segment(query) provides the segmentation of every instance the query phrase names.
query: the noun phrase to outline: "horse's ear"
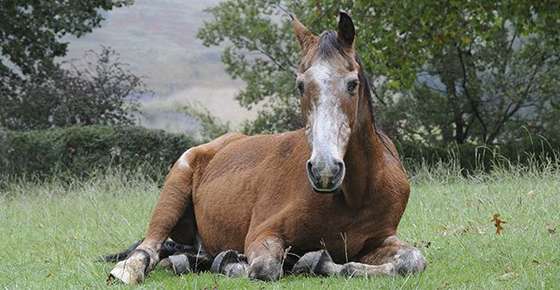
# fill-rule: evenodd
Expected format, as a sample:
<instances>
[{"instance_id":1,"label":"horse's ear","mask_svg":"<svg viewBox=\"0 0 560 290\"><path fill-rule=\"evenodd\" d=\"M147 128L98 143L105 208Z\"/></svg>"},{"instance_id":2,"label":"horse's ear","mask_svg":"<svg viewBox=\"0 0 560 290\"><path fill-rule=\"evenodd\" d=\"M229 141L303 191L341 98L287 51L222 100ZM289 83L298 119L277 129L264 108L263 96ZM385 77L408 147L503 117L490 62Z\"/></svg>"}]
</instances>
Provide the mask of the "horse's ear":
<instances>
[{"instance_id":1,"label":"horse's ear","mask_svg":"<svg viewBox=\"0 0 560 290\"><path fill-rule=\"evenodd\" d=\"M290 14L290 15L292 22L292 26L297 39L304 53L305 53L309 50L313 43L315 43L317 39L317 37L309 30L292 14Z\"/></svg>"},{"instance_id":2,"label":"horse's ear","mask_svg":"<svg viewBox=\"0 0 560 290\"><path fill-rule=\"evenodd\" d=\"M340 11L339 14L338 29L337 36L341 44L346 48L352 48L355 36L355 28L352 20L350 16L344 11Z\"/></svg>"}]
</instances>

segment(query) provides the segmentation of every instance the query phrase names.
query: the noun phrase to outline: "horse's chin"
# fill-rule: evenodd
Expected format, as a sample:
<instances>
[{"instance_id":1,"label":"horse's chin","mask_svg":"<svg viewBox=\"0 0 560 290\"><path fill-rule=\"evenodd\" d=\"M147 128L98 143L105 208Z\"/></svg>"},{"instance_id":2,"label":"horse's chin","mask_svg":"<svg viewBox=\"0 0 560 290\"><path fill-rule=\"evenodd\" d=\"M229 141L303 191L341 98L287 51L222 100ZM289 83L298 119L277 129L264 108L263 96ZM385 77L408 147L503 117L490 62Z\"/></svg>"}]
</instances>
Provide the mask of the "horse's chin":
<instances>
[{"instance_id":1,"label":"horse's chin","mask_svg":"<svg viewBox=\"0 0 560 290\"><path fill-rule=\"evenodd\" d=\"M314 192L321 194L336 194L340 192L341 187L342 183L342 178L338 183L333 186L329 188L324 188L318 187L314 184L311 182L312 187Z\"/></svg>"},{"instance_id":2,"label":"horse's chin","mask_svg":"<svg viewBox=\"0 0 560 290\"><path fill-rule=\"evenodd\" d=\"M313 188L314 192L321 194L337 194L339 192L340 188L340 187L333 188L329 189L322 189L314 187Z\"/></svg>"}]
</instances>

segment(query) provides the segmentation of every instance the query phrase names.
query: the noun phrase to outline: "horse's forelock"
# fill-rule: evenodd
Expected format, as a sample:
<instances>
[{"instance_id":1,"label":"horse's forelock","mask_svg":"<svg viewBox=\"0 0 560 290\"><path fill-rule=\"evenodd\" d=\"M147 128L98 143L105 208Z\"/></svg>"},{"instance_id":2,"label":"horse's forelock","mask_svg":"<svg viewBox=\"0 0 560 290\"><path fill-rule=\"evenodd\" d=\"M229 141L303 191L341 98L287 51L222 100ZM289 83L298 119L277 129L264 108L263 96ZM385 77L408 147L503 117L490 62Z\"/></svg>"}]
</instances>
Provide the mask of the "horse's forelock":
<instances>
[{"instance_id":1,"label":"horse's forelock","mask_svg":"<svg viewBox=\"0 0 560 290\"><path fill-rule=\"evenodd\" d=\"M337 37L337 33L333 31L324 31L320 36L318 47L318 53L319 57L327 58L332 57L338 54L343 55L341 56L347 57L347 55L343 48L342 44L340 42Z\"/></svg>"}]
</instances>

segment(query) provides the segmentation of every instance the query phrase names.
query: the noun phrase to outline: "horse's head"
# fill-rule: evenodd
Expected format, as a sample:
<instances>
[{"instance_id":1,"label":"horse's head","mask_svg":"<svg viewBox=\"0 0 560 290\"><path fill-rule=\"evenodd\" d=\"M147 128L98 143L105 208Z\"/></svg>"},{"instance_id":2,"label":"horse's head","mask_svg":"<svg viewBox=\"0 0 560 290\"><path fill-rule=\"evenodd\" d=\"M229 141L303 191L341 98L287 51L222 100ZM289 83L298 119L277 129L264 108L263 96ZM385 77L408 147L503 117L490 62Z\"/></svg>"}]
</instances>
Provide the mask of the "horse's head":
<instances>
[{"instance_id":1,"label":"horse's head","mask_svg":"<svg viewBox=\"0 0 560 290\"><path fill-rule=\"evenodd\" d=\"M294 17L292 22L294 31L302 50L302 55L297 75L297 88L301 96L302 109L306 124L306 134L312 150L311 156L307 163L307 169L308 177L315 191L320 192L335 192L341 185L345 175L345 169L344 158L351 133L356 123L358 108L359 96L362 92L359 73L360 67L355 55L354 46L355 28L349 15L344 12L340 12L337 32L331 31L323 32L320 36L316 36Z\"/></svg>"}]
</instances>

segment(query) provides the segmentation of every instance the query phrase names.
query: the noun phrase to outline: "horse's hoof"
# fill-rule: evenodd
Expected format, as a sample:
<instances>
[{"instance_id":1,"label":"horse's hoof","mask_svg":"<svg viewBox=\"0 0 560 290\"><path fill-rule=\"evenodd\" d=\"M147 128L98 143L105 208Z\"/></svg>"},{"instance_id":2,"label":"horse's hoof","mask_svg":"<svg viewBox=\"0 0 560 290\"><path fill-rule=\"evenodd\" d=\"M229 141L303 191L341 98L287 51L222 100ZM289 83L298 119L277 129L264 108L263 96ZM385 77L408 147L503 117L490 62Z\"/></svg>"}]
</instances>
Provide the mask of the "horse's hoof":
<instances>
[{"instance_id":1,"label":"horse's hoof","mask_svg":"<svg viewBox=\"0 0 560 290\"><path fill-rule=\"evenodd\" d=\"M403 249L398 251L395 257L395 271L400 275L405 276L411 274L416 274L424 271L426 267L427 263L421 252L416 248L411 248L407 249Z\"/></svg>"},{"instance_id":2,"label":"horse's hoof","mask_svg":"<svg viewBox=\"0 0 560 290\"><path fill-rule=\"evenodd\" d=\"M117 280L127 284L133 285L141 283L145 278L147 272L147 268L150 263L150 258L147 252L143 251L134 251L130 257L123 261L118 262L112 270L109 275L107 279L107 283L110 284L115 280Z\"/></svg>"},{"instance_id":3,"label":"horse's hoof","mask_svg":"<svg viewBox=\"0 0 560 290\"><path fill-rule=\"evenodd\" d=\"M229 277L242 277L247 275L247 267L248 265L245 256L240 254L234 250L228 250L222 252L215 257L210 269L211 272L223 274Z\"/></svg>"},{"instance_id":4,"label":"horse's hoof","mask_svg":"<svg viewBox=\"0 0 560 290\"><path fill-rule=\"evenodd\" d=\"M186 255L182 254L178 254L180 255L173 255L168 257L168 259L171 265L171 267L174 273L178 275L181 275L185 273L191 272L190 264L188 259Z\"/></svg>"},{"instance_id":5,"label":"horse's hoof","mask_svg":"<svg viewBox=\"0 0 560 290\"><path fill-rule=\"evenodd\" d=\"M292 269L292 273L297 275L298 274L327 275L331 273L328 272L329 267L334 264L332 259L326 250L316 251L307 253L301 257Z\"/></svg>"},{"instance_id":6,"label":"horse's hoof","mask_svg":"<svg viewBox=\"0 0 560 290\"><path fill-rule=\"evenodd\" d=\"M275 281L281 278L282 272L282 261L276 258L268 256L261 256L255 258L251 263L248 269L248 277L253 280L270 281Z\"/></svg>"}]
</instances>

